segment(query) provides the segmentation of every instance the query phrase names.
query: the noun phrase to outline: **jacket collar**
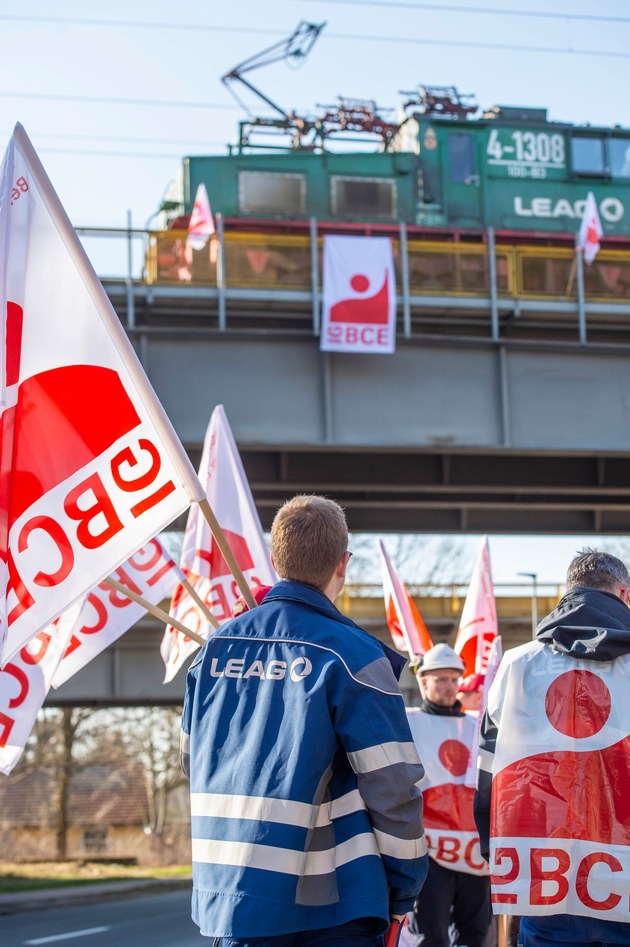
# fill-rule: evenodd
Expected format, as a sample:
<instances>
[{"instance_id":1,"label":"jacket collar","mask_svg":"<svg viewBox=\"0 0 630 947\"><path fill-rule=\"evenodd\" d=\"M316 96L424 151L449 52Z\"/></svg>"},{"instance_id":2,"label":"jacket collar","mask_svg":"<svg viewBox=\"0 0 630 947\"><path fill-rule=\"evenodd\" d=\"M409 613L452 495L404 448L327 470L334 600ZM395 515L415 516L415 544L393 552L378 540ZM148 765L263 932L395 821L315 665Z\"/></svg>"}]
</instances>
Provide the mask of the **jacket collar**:
<instances>
[{"instance_id":1,"label":"jacket collar","mask_svg":"<svg viewBox=\"0 0 630 947\"><path fill-rule=\"evenodd\" d=\"M291 580L281 579L272 588L263 600L262 607L268 602L283 601L304 604L325 616L345 625L353 628L372 639L382 650L384 655L391 665L398 680L407 661L399 653L365 631L352 620L342 613L321 590L309 585Z\"/></svg>"},{"instance_id":2,"label":"jacket collar","mask_svg":"<svg viewBox=\"0 0 630 947\"><path fill-rule=\"evenodd\" d=\"M602 661L612 660L622 655L630 653L630 609L614 594L601 590L584 587L576 587L568 592L560 601L556 609L539 624L536 639L551 646L553 650L568 654L574 657Z\"/></svg>"}]
</instances>

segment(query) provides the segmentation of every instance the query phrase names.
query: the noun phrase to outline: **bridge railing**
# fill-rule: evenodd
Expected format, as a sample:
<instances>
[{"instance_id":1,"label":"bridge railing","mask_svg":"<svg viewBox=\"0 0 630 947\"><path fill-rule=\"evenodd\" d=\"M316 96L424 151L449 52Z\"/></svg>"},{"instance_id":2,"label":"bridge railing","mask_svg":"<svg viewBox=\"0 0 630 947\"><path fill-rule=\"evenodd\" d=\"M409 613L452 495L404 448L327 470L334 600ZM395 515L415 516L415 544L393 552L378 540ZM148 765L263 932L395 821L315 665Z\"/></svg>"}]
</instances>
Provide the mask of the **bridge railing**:
<instances>
[{"instance_id":1,"label":"bridge railing","mask_svg":"<svg viewBox=\"0 0 630 947\"><path fill-rule=\"evenodd\" d=\"M488 231L485 244L409 240L403 224L397 239L392 239L404 336L412 335L412 320L436 305L476 315L477 320L489 317L490 336L499 339L501 319L530 312L550 321L550 314L578 326L580 342L586 340L586 316L597 321L603 313L613 323L625 325L630 314L630 255L621 250L601 250L592 266L584 267L582 257L570 248L495 244L493 231ZM287 302L298 302L312 308L312 329L319 332L323 239L312 220L310 234L277 234L224 231L218 214L218 234L200 251L190 249L186 231L102 230L81 229L79 233L102 279L125 279L132 304L133 287L192 287L216 295L219 307L219 328L226 328L226 302L256 292L283 294ZM99 254L92 255L97 240L118 238L115 258L110 248L107 263L102 266Z\"/></svg>"}]
</instances>

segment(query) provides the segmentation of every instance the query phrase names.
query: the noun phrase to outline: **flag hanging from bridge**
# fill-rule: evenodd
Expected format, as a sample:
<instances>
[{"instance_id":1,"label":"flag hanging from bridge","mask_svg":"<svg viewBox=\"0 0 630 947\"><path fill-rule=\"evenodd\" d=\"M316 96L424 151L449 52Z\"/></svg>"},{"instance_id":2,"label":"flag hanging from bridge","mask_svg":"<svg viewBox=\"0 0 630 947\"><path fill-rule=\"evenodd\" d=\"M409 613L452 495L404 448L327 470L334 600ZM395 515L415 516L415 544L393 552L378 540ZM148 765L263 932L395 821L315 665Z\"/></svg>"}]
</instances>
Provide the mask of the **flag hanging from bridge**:
<instances>
[{"instance_id":1,"label":"flag hanging from bridge","mask_svg":"<svg viewBox=\"0 0 630 947\"><path fill-rule=\"evenodd\" d=\"M323 274L323 314L320 343L320 348L325 351L392 354L395 350L396 310L396 286L391 239L383 237L328 236L324 236Z\"/></svg>"},{"instance_id":2,"label":"flag hanging from bridge","mask_svg":"<svg viewBox=\"0 0 630 947\"><path fill-rule=\"evenodd\" d=\"M65 610L80 599L191 504L206 497L189 460L154 393L126 335L23 128L17 124L2 165L0 233L3 237L2 279L6 340L2 361L7 394L0 422L0 667Z\"/></svg>"}]
</instances>

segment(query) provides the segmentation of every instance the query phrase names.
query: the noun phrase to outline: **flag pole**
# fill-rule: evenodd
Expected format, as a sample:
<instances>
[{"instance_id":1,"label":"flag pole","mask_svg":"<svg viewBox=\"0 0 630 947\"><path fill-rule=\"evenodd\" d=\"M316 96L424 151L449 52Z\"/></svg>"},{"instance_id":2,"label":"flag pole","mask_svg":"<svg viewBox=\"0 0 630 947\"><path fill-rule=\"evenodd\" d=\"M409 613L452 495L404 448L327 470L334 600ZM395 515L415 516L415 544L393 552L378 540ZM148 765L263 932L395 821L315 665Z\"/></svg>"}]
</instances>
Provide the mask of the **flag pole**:
<instances>
[{"instance_id":1,"label":"flag pole","mask_svg":"<svg viewBox=\"0 0 630 947\"><path fill-rule=\"evenodd\" d=\"M258 606L241 569L213 511L207 498L196 501L208 524L214 538L250 610Z\"/></svg>"},{"instance_id":2,"label":"flag pole","mask_svg":"<svg viewBox=\"0 0 630 947\"><path fill-rule=\"evenodd\" d=\"M154 605L125 585L110 577L104 579L104 584L108 585L138 604L142 606L148 612L166 624L175 628L200 645L204 645L206 640L185 626L184 624L173 618L166 612Z\"/></svg>"},{"instance_id":3,"label":"flag pole","mask_svg":"<svg viewBox=\"0 0 630 947\"><path fill-rule=\"evenodd\" d=\"M581 251L576 247L572 262L564 295L566 298L570 295L575 278L577 265L577 254Z\"/></svg>"},{"instance_id":4,"label":"flag pole","mask_svg":"<svg viewBox=\"0 0 630 947\"><path fill-rule=\"evenodd\" d=\"M220 626L220 623L210 610L205 602L201 598L193 586L182 571L180 578L180 583L184 586L191 597L199 607L206 618L216 631ZM172 620L170 624L174 624Z\"/></svg>"}]
</instances>

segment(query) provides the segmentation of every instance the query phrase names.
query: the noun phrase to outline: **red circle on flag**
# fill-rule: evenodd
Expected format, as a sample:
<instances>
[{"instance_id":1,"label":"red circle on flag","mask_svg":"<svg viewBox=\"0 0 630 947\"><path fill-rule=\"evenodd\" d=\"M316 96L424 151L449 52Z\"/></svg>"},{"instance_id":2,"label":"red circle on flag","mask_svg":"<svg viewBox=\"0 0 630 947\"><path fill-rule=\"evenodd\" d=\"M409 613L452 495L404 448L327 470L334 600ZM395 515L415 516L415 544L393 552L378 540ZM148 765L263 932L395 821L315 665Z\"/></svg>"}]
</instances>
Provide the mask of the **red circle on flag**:
<instances>
[{"instance_id":1,"label":"red circle on flag","mask_svg":"<svg viewBox=\"0 0 630 947\"><path fill-rule=\"evenodd\" d=\"M443 766L454 776L461 776L465 774L467 769L470 756L469 748L465 744L458 740L451 739L444 741L440 747L438 753L439 759Z\"/></svg>"},{"instance_id":2,"label":"red circle on flag","mask_svg":"<svg viewBox=\"0 0 630 947\"><path fill-rule=\"evenodd\" d=\"M606 683L592 671L575 669L562 674L552 682L547 691L545 699L545 711L552 726L561 733L572 738L581 739L592 736L600 731L607 722L611 708L611 696Z\"/></svg>"},{"instance_id":3,"label":"red circle on flag","mask_svg":"<svg viewBox=\"0 0 630 947\"><path fill-rule=\"evenodd\" d=\"M370 285L369 279L365 275L361 274L357 274L351 278L350 283L352 289L356 292L363 292L367 291Z\"/></svg>"}]
</instances>

